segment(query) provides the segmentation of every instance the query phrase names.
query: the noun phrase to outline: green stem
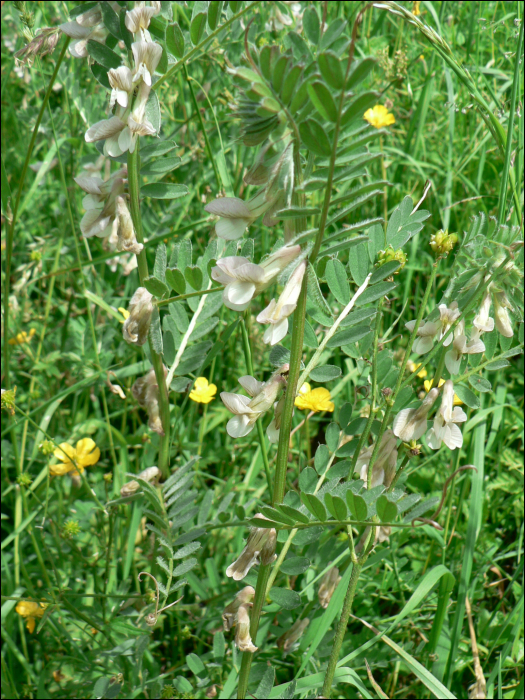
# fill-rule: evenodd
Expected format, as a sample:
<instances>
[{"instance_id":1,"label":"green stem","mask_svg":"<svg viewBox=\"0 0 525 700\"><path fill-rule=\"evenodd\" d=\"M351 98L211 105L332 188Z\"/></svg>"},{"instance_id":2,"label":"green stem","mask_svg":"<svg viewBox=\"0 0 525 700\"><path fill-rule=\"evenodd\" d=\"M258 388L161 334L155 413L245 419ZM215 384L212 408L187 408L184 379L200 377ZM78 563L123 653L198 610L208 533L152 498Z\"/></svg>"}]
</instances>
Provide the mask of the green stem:
<instances>
[{"instance_id":1,"label":"green stem","mask_svg":"<svg viewBox=\"0 0 525 700\"><path fill-rule=\"evenodd\" d=\"M432 387L430 388L438 387L442 374L445 363L445 356L448 350L446 347L442 347L442 352L437 365L432 383Z\"/></svg>"},{"instance_id":2,"label":"green stem","mask_svg":"<svg viewBox=\"0 0 525 700\"><path fill-rule=\"evenodd\" d=\"M370 413L364 430L360 438L352 459L349 476L351 478L355 468L358 457L367 439L371 429L372 424L376 414L375 410L375 398L377 383L377 349L382 312L381 312L383 300L382 298L378 305L374 337L374 355L372 369L372 391L370 409Z\"/></svg>"},{"instance_id":3,"label":"green stem","mask_svg":"<svg viewBox=\"0 0 525 700\"><path fill-rule=\"evenodd\" d=\"M154 350L150 336L149 343L153 367L159 389L159 404L160 414L164 435L160 437L159 462L159 468L165 479L169 474L170 418L169 400L164 371L164 365L161 356ZM128 168L128 182L130 198L130 209L136 236L138 242L142 244L144 239L140 209L139 159L137 142L134 152L128 154L127 164ZM146 253L144 247L137 257L138 269L141 286L149 274Z\"/></svg>"},{"instance_id":4,"label":"green stem","mask_svg":"<svg viewBox=\"0 0 525 700\"><path fill-rule=\"evenodd\" d=\"M271 564L265 565L261 564L259 570L256 587L256 591L251 612L250 635L253 643L255 644L257 635L262 608L266 598L267 582L270 574ZM239 677L239 682L237 694L237 698L245 698L247 690L250 668L253 655L251 652L243 652Z\"/></svg>"},{"instance_id":5,"label":"green stem","mask_svg":"<svg viewBox=\"0 0 525 700\"><path fill-rule=\"evenodd\" d=\"M326 698L330 697L332 690L334 676L348 622L351 612L360 573L365 562L361 559L356 563L354 563L349 584L344 601L341 616L337 628L335 637L332 643L332 649L326 672L326 673L321 695Z\"/></svg>"},{"instance_id":6,"label":"green stem","mask_svg":"<svg viewBox=\"0 0 525 700\"><path fill-rule=\"evenodd\" d=\"M270 496L272 499L272 487L270 469L264 434L260 418L256 423L257 430L260 447ZM246 364L248 372L251 376L254 376L254 371L249 337L245 320L250 311L246 311L240 321L241 326L244 352Z\"/></svg>"}]
</instances>

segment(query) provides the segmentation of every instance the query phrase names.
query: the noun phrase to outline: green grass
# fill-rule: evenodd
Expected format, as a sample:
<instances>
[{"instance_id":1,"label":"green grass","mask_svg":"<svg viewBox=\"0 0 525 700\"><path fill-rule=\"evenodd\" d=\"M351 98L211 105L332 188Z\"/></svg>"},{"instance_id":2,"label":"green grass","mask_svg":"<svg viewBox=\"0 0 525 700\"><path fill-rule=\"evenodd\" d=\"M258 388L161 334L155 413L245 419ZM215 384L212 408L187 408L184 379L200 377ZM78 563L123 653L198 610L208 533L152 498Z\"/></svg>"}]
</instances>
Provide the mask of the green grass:
<instances>
[{"instance_id":1,"label":"green grass","mask_svg":"<svg viewBox=\"0 0 525 700\"><path fill-rule=\"evenodd\" d=\"M376 90L396 120L369 145L377 157L353 186L381 180L380 194L328 228L326 235L365 218L390 217L407 194L417 204L427 181L432 185L421 208L430 213L422 228L403 248L407 258L374 326L380 343L328 348L319 363L338 366L341 375L326 384L336 408L333 413L294 411L290 448L268 444L266 415L246 438L230 439L225 428L230 416L218 393L239 391L238 378L249 373L265 381L276 368L255 317L276 294L275 285L264 291L243 316L220 305L220 294L209 294L205 305L218 301L176 372L191 380L203 375L219 389L209 405L190 401L184 380L169 395L169 440L152 432L130 389L156 359L159 345L131 346L122 340L121 312L148 273L162 279L159 246L165 243L168 263L176 244L191 242L188 265L197 266L215 237L214 222L203 209L219 192L246 200L256 191L242 180L258 153L240 139L241 125L231 108L247 88L227 70L241 65L247 24L252 48L284 43L291 29L273 29L278 3L235 3L221 15L222 33L208 25L203 36L186 37L185 59L172 54L157 89L162 114L161 141L174 141L177 147L156 159L143 154L137 187L157 181L188 186L187 195L173 200L141 197L140 215L146 243L139 270L123 270L131 256L109 251L103 239L81 237L84 194L72 179L101 154L83 138L88 127L106 116L107 94L84 59L70 57L63 34L53 54L18 67L14 55L38 29L63 24L76 3L5 3L2 8L2 197L3 389L16 389L16 410L2 412L2 697L204 697L212 685L220 698L236 697L242 660L231 632L222 632L222 612L240 588L225 572L244 546L248 521L270 503L276 487L304 494L308 467L320 466L333 423L347 402L366 424L371 399L385 410L382 362L400 368L409 335L403 323L432 311L459 272L460 250L475 216L502 217L522 242L523 177L523 84L521 4L422 2L419 20L435 29L437 38L387 9L367 8L357 34L356 57L374 56L379 63L363 83L363 90ZM376 547L363 565L333 684L332 697L466 697L477 676L464 599L468 598L488 697L522 697L523 693L523 324L516 300L522 292L522 277L511 280L514 287L513 339L487 332L485 357L473 356L462 370L470 394L461 450L432 450L425 444L404 471L406 493L440 500L446 480L460 467L474 465L452 477L435 527L423 521L392 528L390 539ZM306 558L310 565L299 574L274 569L274 587L298 594L289 610L259 586L262 609L247 696L307 698L320 694L352 568L346 525L298 530L285 558ZM81 481L48 475L54 446L90 437L101 451L99 462L86 468ZM242 253L257 262L272 249L285 226L263 227L260 217L249 229ZM371 267L366 243L338 253L353 293ZM429 238L443 228L459 236L456 251L440 260L425 308L421 305L435 261ZM131 501L120 502L120 486L147 467L158 464L163 471L162 490L144 483ZM348 37L362 3L303 3L331 21L349 20ZM179 343L202 300L199 295L181 299L171 316ZM315 265L324 301L337 316L344 307L331 284L322 247ZM315 316L309 316L301 358L306 366L324 333L320 298ZM317 602L319 579L336 562L342 579L326 611ZM297 647L285 656L274 642L301 616L311 620ZM15 608L21 599L48 603L32 634ZM154 585L147 572L161 583L159 609L183 597L149 628L144 618L154 611ZM186 34L196 3L166 3ZM476 251L488 260L499 249L486 229ZM400 378L413 389L412 402L423 390L423 380L407 373ZM323 209L325 188L307 194L306 206ZM177 155L181 163L157 175L150 166ZM428 379L440 373L440 350L428 361ZM217 343L203 365L197 343ZM523 270L523 250L518 243L512 250L517 269ZM303 229L316 228L320 216L307 215ZM302 171L325 166L304 157ZM256 585L257 571L252 570L240 585ZM278 555L291 532L278 532ZM184 494L172 510L170 488ZM490 381L490 391L479 391L478 377ZM9 342L35 329L27 343ZM144 136L140 148L160 142ZM110 383L121 387L124 399L112 391ZM364 528L353 526L356 544ZM164 332L164 363L170 353ZM293 204L305 206L298 191ZM274 483L276 468L284 480Z\"/></svg>"}]
</instances>

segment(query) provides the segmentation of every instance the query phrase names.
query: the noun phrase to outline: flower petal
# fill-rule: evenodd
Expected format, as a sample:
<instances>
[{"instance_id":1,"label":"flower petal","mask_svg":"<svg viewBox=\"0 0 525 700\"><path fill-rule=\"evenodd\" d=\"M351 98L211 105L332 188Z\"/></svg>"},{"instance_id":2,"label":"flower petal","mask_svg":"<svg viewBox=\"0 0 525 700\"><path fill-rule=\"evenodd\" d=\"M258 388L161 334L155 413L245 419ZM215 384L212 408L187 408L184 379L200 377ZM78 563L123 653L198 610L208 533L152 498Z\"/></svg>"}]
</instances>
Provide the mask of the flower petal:
<instances>
[{"instance_id":1,"label":"flower petal","mask_svg":"<svg viewBox=\"0 0 525 700\"><path fill-rule=\"evenodd\" d=\"M224 197L222 198L218 198L205 206L204 210L209 213L225 218L238 219L246 219L250 221L252 217L252 213L243 200L235 197Z\"/></svg>"},{"instance_id":2,"label":"flower petal","mask_svg":"<svg viewBox=\"0 0 525 700\"><path fill-rule=\"evenodd\" d=\"M254 426L254 423L251 423L249 417L245 415L240 416L234 416L228 423L226 427L227 432L232 438L236 438L243 437L249 434L252 430Z\"/></svg>"}]
</instances>

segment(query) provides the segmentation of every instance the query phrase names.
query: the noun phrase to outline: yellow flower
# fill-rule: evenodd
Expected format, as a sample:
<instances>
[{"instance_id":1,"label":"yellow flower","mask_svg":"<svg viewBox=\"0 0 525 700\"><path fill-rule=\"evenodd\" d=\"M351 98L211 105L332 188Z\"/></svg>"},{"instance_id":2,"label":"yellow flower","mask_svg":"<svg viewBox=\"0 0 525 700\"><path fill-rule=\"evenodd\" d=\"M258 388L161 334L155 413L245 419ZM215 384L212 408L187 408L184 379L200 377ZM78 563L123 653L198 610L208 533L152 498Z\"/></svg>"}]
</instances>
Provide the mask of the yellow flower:
<instances>
[{"instance_id":1,"label":"yellow flower","mask_svg":"<svg viewBox=\"0 0 525 700\"><path fill-rule=\"evenodd\" d=\"M413 3L412 12L415 16L419 16L421 14L420 7L421 2L419 1L414 1Z\"/></svg>"},{"instance_id":2,"label":"yellow flower","mask_svg":"<svg viewBox=\"0 0 525 700\"><path fill-rule=\"evenodd\" d=\"M126 308L120 307L119 306L118 310L121 314L123 317L123 319L119 322L124 323L125 319L126 321L130 315L130 313Z\"/></svg>"},{"instance_id":3,"label":"yellow flower","mask_svg":"<svg viewBox=\"0 0 525 700\"><path fill-rule=\"evenodd\" d=\"M36 328L31 328L29 333L22 331L8 341L9 345L20 345L25 343L29 343L32 338L36 332Z\"/></svg>"},{"instance_id":4,"label":"yellow flower","mask_svg":"<svg viewBox=\"0 0 525 700\"><path fill-rule=\"evenodd\" d=\"M388 112L387 108L382 105L375 105L374 107L367 110L363 116L371 125L379 129L386 126L389 126L395 123L395 118L393 114Z\"/></svg>"},{"instance_id":5,"label":"yellow flower","mask_svg":"<svg viewBox=\"0 0 525 700\"><path fill-rule=\"evenodd\" d=\"M203 377L200 377L195 380L194 386L189 396L190 399L198 403L208 404L213 400L217 391L217 387L213 384L209 384L207 378Z\"/></svg>"},{"instance_id":6,"label":"yellow flower","mask_svg":"<svg viewBox=\"0 0 525 700\"><path fill-rule=\"evenodd\" d=\"M424 387L426 392L428 393L432 387L432 380L425 380L424 383ZM463 403L459 397L454 393L453 405L458 406L463 405ZM446 381L442 378L441 377L438 387L441 387L445 382Z\"/></svg>"},{"instance_id":7,"label":"yellow flower","mask_svg":"<svg viewBox=\"0 0 525 700\"><path fill-rule=\"evenodd\" d=\"M331 400L331 395L328 389L321 387L312 390L309 384L305 383L301 388L298 395L295 400L295 405L300 409L318 412L324 411L333 412L335 407L333 402Z\"/></svg>"},{"instance_id":8,"label":"yellow flower","mask_svg":"<svg viewBox=\"0 0 525 700\"><path fill-rule=\"evenodd\" d=\"M417 363L417 364L411 360L410 359L407 363L407 368L411 373L415 371L417 369L422 366L422 363ZM426 376L427 378L427 370L424 368L418 372L417 376L421 379L425 379ZM428 394L428 389L427 392Z\"/></svg>"},{"instance_id":9,"label":"yellow flower","mask_svg":"<svg viewBox=\"0 0 525 700\"><path fill-rule=\"evenodd\" d=\"M19 601L15 609L20 616L27 618L26 626L30 633L33 633L35 626L36 618L42 617L48 604L42 603L38 603L31 601Z\"/></svg>"},{"instance_id":10,"label":"yellow flower","mask_svg":"<svg viewBox=\"0 0 525 700\"><path fill-rule=\"evenodd\" d=\"M100 450L91 438L85 438L78 441L75 448L68 443L61 443L59 447L55 449L54 455L57 459L61 460L62 464L53 464L49 466L50 474L60 476L70 472L76 474L83 473L85 467L94 465L100 460Z\"/></svg>"}]
</instances>

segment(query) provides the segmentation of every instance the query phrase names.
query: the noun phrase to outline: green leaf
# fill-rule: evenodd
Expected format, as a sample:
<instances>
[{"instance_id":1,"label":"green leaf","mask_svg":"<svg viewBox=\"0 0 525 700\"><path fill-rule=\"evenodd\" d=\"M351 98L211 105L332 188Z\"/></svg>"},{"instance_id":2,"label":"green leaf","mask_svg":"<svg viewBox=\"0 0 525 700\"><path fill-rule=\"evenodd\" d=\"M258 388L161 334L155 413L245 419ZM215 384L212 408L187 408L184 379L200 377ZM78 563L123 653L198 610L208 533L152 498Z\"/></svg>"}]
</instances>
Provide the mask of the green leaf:
<instances>
[{"instance_id":1,"label":"green leaf","mask_svg":"<svg viewBox=\"0 0 525 700\"><path fill-rule=\"evenodd\" d=\"M286 504L277 504L275 507L276 509L291 519L296 523L299 522L299 523L308 524L311 519L300 511Z\"/></svg>"},{"instance_id":2,"label":"green leaf","mask_svg":"<svg viewBox=\"0 0 525 700\"><path fill-rule=\"evenodd\" d=\"M269 595L271 600L276 603L282 608L286 610L292 610L301 605L301 596L296 592L288 589L273 587L271 590Z\"/></svg>"},{"instance_id":3,"label":"green leaf","mask_svg":"<svg viewBox=\"0 0 525 700\"><path fill-rule=\"evenodd\" d=\"M403 521L406 522L410 522L417 517L419 517L426 513L430 510L434 510L440 502L441 498L437 496L429 499L419 504L404 516Z\"/></svg>"},{"instance_id":4,"label":"green leaf","mask_svg":"<svg viewBox=\"0 0 525 700\"><path fill-rule=\"evenodd\" d=\"M370 332L370 326L366 325L362 325L339 331L328 341L326 346L330 348L337 347L354 343L358 341Z\"/></svg>"},{"instance_id":5,"label":"green leaf","mask_svg":"<svg viewBox=\"0 0 525 700\"><path fill-rule=\"evenodd\" d=\"M263 700L270 697L271 690L272 690L275 679L275 671L272 666L267 667L261 680L255 692L254 697L258 700L260 699ZM211 5L216 4L212 2Z\"/></svg>"},{"instance_id":6,"label":"green leaf","mask_svg":"<svg viewBox=\"0 0 525 700\"><path fill-rule=\"evenodd\" d=\"M167 260L167 254L166 247L164 242L157 247L155 260L154 267L153 276L162 281L166 280L165 279L165 275Z\"/></svg>"},{"instance_id":7,"label":"green leaf","mask_svg":"<svg viewBox=\"0 0 525 700\"><path fill-rule=\"evenodd\" d=\"M271 79L272 71L272 56L274 59L279 50L277 46L264 45L260 51L259 56L259 65L261 72L265 79L269 81Z\"/></svg>"},{"instance_id":8,"label":"green leaf","mask_svg":"<svg viewBox=\"0 0 525 700\"><path fill-rule=\"evenodd\" d=\"M201 542L191 542L185 546L175 552L173 556L174 559L181 559L198 550L201 546Z\"/></svg>"},{"instance_id":9,"label":"green leaf","mask_svg":"<svg viewBox=\"0 0 525 700\"><path fill-rule=\"evenodd\" d=\"M287 74L284 80L281 92L281 99L284 104L288 106L303 71L303 67L300 63L291 68Z\"/></svg>"},{"instance_id":10,"label":"green leaf","mask_svg":"<svg viewBox=\"0 0 525 700\"><path fill-rule=\"evenodd\" d=\"M176 268L166 268L166 281L174 291L181 295L185 293L186 289L186 283L185 278L182 272Z\"/></svg>"},{"instance_id":11,"label":"green leaf","mask_svg":"<svg viewBox=\"0 0 525 700\"><path fill-rule=\"evenodd\" d=\"M380 298L385 296L396 288L398 284L391 282L381 282L373 287L366 289L356 302L356 306L360 306L375 301Z\"/></svg>"},{"instance_id":12,"label":"green leaf","mask_svg":"<svg viewBox=\"0 0 525 700\"><path fill-rule=\"evenodd\" d=\"M150 183L141 187L141 194L144 196L156 199L174 199L182 197L188 194L189 191L186 185L170 183Z\"/></svg>"},{"instance_id":13,"label":"green leaf","mask_svg":"<svg viewBox=\"0 0 525 700\"><path fill-rule=\"evenodd\" d=\"M335 102L331 93L324 83L316 80L315 82L308 84L308 92L311 100L318 112L324 119L335 123L337 121L338 111Z\"/></svg>"},{"instance_id":14,"label":"green leaf","mask_svg":"<svg viewBox=\"0 0 525 700\"><path fill-rule=\"evenodd\" d=\"M326 511L324 506L317 496L303 492L300 495L301 500L306 507L314 516L317 520L326 521L327 517Z\"/></svg>"},{"instance_id":15,"label":"green leaf","mask_svg":"<svg viewBox=\"0 0 525 700\"><path fill-rule=\"evenodd\" d=\"M289 362L290 358L290 351L279 345L277 345L271 348L269 357L269 361L273 366L278 367L284 364Z\"/></svg>"},{"instance_id":16,"label":"green leaf","mask_svg":"<svg viewBox=\"0 0 525 700\"><path fill-rule=\"evenodd\" d=\"M261 506L260 512L267 518L272 521L276 523L280 523L286 525L295 525L295 520L283 514L279 511L273 508L266 506Z\"/></svg>"},{"instance_id":17,"label":"green leaf","mask_svg":"<svg viewBox=\"0 0 525 700\"><path fill-rule=\"evenodd\" d=\"M491 382L484 378L478 375L472 375L469 379L470 385L475 389L480 392L492 392L492 386Z\"/></svg>"},{"instance_id":18,"label":"green leaf","mask_svg":"<svg viewBox=\"0 0 525 700\"><path fill-rule=\"evenodd\" d=\"M402 265L396 260L392 260L380 266L371 276L369 284L372 285L384 279L384 278L392 276Z\"/></svg>"},{"instance_id":19,"label":"green leaf","mask_svg":"<svg viewBox=\"0 0 525 700\"><path fill-rule=\"evenodd\" d=\"M145 116L151 124L155 130L155 133L157 136L160 130L161 120L160 104L158 97L155 91L151 90L146 104L145 111Z\"/></svg>"},{"instance_id":20,"label":"green leaf","mask_svg":"<svg viewBox=\"0 0 525 700\"><path fill-rule=\"evenodd\" d=\"M318 474L322 474L325 470L330 458L330 451L326 445L322 444L318 446L315 454L314 463L314 467Z\"/></svg>"},{"instance_id":21,"label":"green leaf","mask_svg":"<svg viewBox=\"0 0 525 700\"><path fill-rule=\"evenodd\" d=\"M386 242L384 230L382 224L378 223L370 227L368 231L368 247L370 260L373 264L377 257L378 252L386 248Z\"/></svg>"},{"instance_id":22,"label":"green leaf","mask_svg":"<svg viewBox=\"0 0 525 700\"><path fill-rule=\"evenodd\" d=\"M311 44L317 45L320 34L320 20L315 7L310 5L305 10L303 16L303 26L306 37Z\"/></svg>"},{"instance_id":23,"label":"green leaf","mask_svg":"<svg viewBox=\"0 0 525 700\"><path fill-rule=\"evenodd\" d=\"M351 419L353 408L352 403L346 401L341 407L339 411L338 418L338 423L343 431L349 424Z\"/></svg>"},{"instance_id":24,"label":"green leaf","mask_svg":"<svg viewBox=\"0 0 525 700\"><path fill-rule=\"evenodd\" d=\"M325 434L326 444L329 449L332 453L336 451L339 443L340 429L339 425L336 423L331 423L326 429ZM317 457L317 451L316 454Z\"/></svg>"},{"instance_id":25,"label":"green leaf","mask_svg":"<svg viewBox=\"0 0 525 700\"><path fill-rule=\"evenodd\" d=\"M160 298L169 291L168 286L163 282L155 277L151 276L143 280L143 286L152 294L156 297Z\"/></svg>"},{"instance_id":26,"label":"green leaf","mask_svg":"<svg viewBox=\"0 0 525 700\"><path fill-rule=\"evenodd\" d=\"M185 574L194 568L198 565L198 561L194 558L190 558L182 563L174 569L173 574L174 577L178 577Z\"/></svg>"},{"instance_id":27,"label":"green leaf","mask_svg":"<svg viewBox=\"0 0 525 700\"><path fill-rule=\"evenodd\" d=\"M320 213L322 211L316 207L298 207L292 206L285 209L280 210L273 214L274 218L279 219L293 219L301 217L315 215Z\"/></svg>"},{"instance_id":28,"label":"green leaf","mask_svg":"<svg viewBox=\"0 0 525 700\"><path fill-rule=\"evenodd\" d=\"M305 319L304 336L303 342L305 346L314 349L318 348L318 340L316 335L309 321Z\"/></svg>"},{"instance_id":29,"label":"green leaf","mask_svg":"<svg viewBox=\"0 0 525 700\"><path fill-rule=\"evenodd\" d=\"M184 273L185 278L188 283L195 291L199 291L202 287L203 278L203 274L200 268L196 266L189 266L185 268Z\"/></svg>"},{"instance_id":30,"label":"green leaf","mask_svg":"<svg viewBox=\"0 0 525 700\"><path fill-rule=\"evenodd\" d=\"M346 21L340 18L337 18L332 22L324 32L320 42L320 50L323 51L333 44L340 36L343 32L347 25Z\"/></svg>"},{"instance_id":31,"label":"green leaf","mask_svg":"<svg viewBox=\"0 0 525 700\"><path fill-rule=\"evenodd\" d=\"M341 369L334 365L326 365L312 369L310 374L310 378L314 381L320 383L332 381L338 378L341 374Z\"/></svg>"},{"instance_id":32,"label":"green leaf","mask_svg":"<svg viewBox=\"0 0 525 700\"><path fill-rule=\"evenodd\" d=\"M359 286L363 284L367 276L369 268L369 259L367 247L367 243L364 241L354 247L349 256L349 268L355 283Z\"/></svg>"},{"instance_id":33,"label":"green leaf","mask_svg":"<svg viewBox=\"0 0 525 700\"><path fill-rule=\"evenodd\" d=\"M310 564L310 559L303 557L290 557L283 562L281 566L281 571L287 575L293 576L301 574L309 568Z\"/></svg>"},{"instance_id":34,"label":"green leaf","mask_svg":"<svg viewBox=\"0 0 525 700\"><path fill-rule=\"evenodd\" d=\"M324 501L327 508L335 520L342 521L346 520L348 516L348 511L345 503L342 498L333 495L327 492L324 497Z\"/></svg>"},{"instance_id":35,"label":"green leaf","mask_svg":"<svg viewBox=\"0 0 525 700\"><path fill-rule=\"evenodd\" d=\"M306 467L300 472L299 477L299 486L301 490L306 493L313 493L317 485L318 477L314 469L310 467Z\"/></svg>"},{"instance_id":36,"label":"green leaf","mask_svg":"<svg viewBox=\"0 0 525 700\"><path fill-rule=\"evenodd\" d=\"M189 668L194 675L205 674L206 670L204 665L200 657L196 653L192 653L186 656L186 662Z\"/></svg>"},{"instance_id":37,"label":"green leaf","mask_svg":"<svg viewBox=\"0 0 525 700\"><path fill-rule=\"evenodd\" d=\"M333 322L330 309L327 304L321 292L315 271L310 262L307 271L307 292L308 298L323 315L327 317L329 326L331 326Z\"/></svg>"},{"instance_id":38,"label":"green leaf","mask_svg":"<svg viewBox=\"0 0 525 700\"><path fill-rule=\"evenodd\" d=\"M346 494L346 500L349 508L354 518L359 521L366 521L368 516L368 508L365 499L349 490Z\"/></svg>"},{"instance_id":39,"label":"green leaf","mask_svg":"<svg viewBox=\"0 0 525 700\"><path fill-rule=\"evenodd\" d=\"M209 2L208 9L208 13L207 17L208 21L208 25L211 31L215 30L218 24L222 11L225 2L219 1Z\"/></svg>"},{"instance_id":40,"label":"green leaf","mask_svg":"<svg viewBox=\"0 0 525 700\"><path fill-rule=\"evenodd\" d=\"M300 137L306 148L316 155L327 157L331 155L331 145L325 131L319 122L312 118L308 118L299 125Z\"/></svg>"},{"instance_id":41,"label":"green leaf","mask_svg":"<svg viewBox=\"0 0 525 700\"><path fill-rule=\"evenodd\" d=\"M454 384L454 390L456 394L462 402L471 408L476 409L480 407L480 401L478 397L469 389L465 385L461 384Z\"/></svg>"},{"instance_id":42,"label":"green leaf","mask_svg":"<svg viewBox=\"0 0 525 700\"><path fill-rule=\"evenodd\" d=\"M354 62L346 83L346 89L350 89L365 79L374 67L377 62L375 58L368 57L358 61Z\"/></svg>"},{"instance_id":43,"label":"green leaf","mask_svg":"<svg viewBox=\"0 0 525 700\"><path fill-rule=\"evenodd\" d=\"M141 162L148 158L156 156L160 156L164 155L170 151L177 147L177 144L173 141L168 140L164 141L158 141L155 143L142 147L140 151ZM142 175L145 169L141 168L141 173Z\"/></svg>"},{"instance_id":44,"label":"green leaf","mask_svg":"<svg viewBox=\"0 0 525 700\"><path fill-rule=\"evenodd\" d=\"M122 58L106 46L94 40L89 39L86 46L88 54L99 64L108 71L113 68L114 69L118 68L122 63Z\"/></svg>"},{"instance_id":45,"label":"green leaf","mask_svg":"<svg viewBox=\"0 0 525 700\"><path fill-rule=\"evenodd\" d=\"M96 80L106 89L111 90L111 87L109 83L108 74L107 70L104 67L97 63L93 63L90 67L92 73Z\"/></svg>"},{"instance_id":46,"label":"green leaf","mask_svg":"<svg viewBox=\"0 0 525 700\"><path fill-rule=\"evenodd\" d=\"M286 55L281 55L274 65L272 76L272 86L275 92L279 94L283 85L284 77L287 71L290 62L290 57ZM266 86L262 86L266 92L267 89ZM257 89L255 82L253 88ZM268 94L271 96L271 93Z\"/></svg>"},{"instance_id":47,"label":"green leaf","mask_svg":"<svg viewBox=\"0 0 525 700\"><path fill-rule=\"evenodd\" d=\"M175 169L180 165L182 159L178 156L173 156L159 160L153 161L141 168L141 175L146 177L151 175L155 176L158 175L162 175Z\"/></svg>"},{"instance_id":48,"label":"green leaf","mask_svg":"<svg viewBox=\"0 0 525 700\"><path fill-rule=\"evenodd\" d=\"M166 29L166 43L168 51L177 58L180 59L184 56L185 50L185 45L183 33L178 23L176 21L175 23L168 25ZM213 4L219 4L218 2Z\"/></svg>"},{"instance_id":49,"label":"green leaf","mask_svg":"<svg viewBox=\"0 0 525 700\"><path fill-rule=\"evenodd\" d=\"M344 265L338 259L329 259L326 265L325 272L325 277L330 290L338 302L346 306L350 300L350 289Z\"/></svg>"},{"instance_id":50,"label":"green leaf","mask_svg":"<svg viewBox=\"0 0 525 700\"><path fill-rule=\"evenodd\" d=\"M181 334L185 334L188 329L189 325L189 321L188 316L183 303L181 302L173 302L169 304L169 312Z\"/></svg>"},{"instance_id":51,"label":"green leaf","mask_svg":"<svg viewBox=\"0 0 525 700\"><path fill-rule=\"evenodd\" d=\"M339 90L343 88L344 84L344 73L339 59L336 54L331 51L327 51L318 55L318 63L320 71L325 81L334 89Z\"/></svg>"},{"instance_id":52,"label":"green leaf","mask_svg":"<svg viewBox=\"0 0 525 700\"><path fill-rule=\"evenodd\" d=\"M396 503L390 501L386 495L382 494L376 501L376 510L377 514L382 522L393 522L397 515L398 510Z\"/></svg>"},{"instance_id":53,"label":"green leaf","mask_svg":"<svg viewBox=\"0 0 525 700\"><path fill-rule=\"evenodd\" d=\"M343 113L341 119L341 127L345 126L351 123L355 120L364 119L364 114L368 109L374 105L378 98L378 93L374 91L363 93L354 99L348 106Z\"/></svg>"},{"instance_id":54,"label":"green leaf","mask_svg":"<svg viewBox=\"0 0 525 700\"><path fill-rule=\"evenodd\" d=\"M116 39L120 40L123 38L121 33L120 26L120 21L118 16L108 2L101 2L99 6L102 12L103 20L105 26L108 30Z\"/></svg>"},{"instance_id":55,"label":"green leaf","mask_svg":"<svg viewBox=\"0 0 525 700\"><path fill-rule=\"evenodd\" d=\"M190 28L190 37L193 45L199 44L203 37L205 32L207 15L206 12L200 12L192 18Z\"/></svg>"},{"instance_id":56,"label":"green leaf","mask_svg":"<svg viewBox=\"0 0 525 700\"><path fill-rule=\"evenodd\" d=\"M214 634L213 639L213 653L214 659L220 661L224 658L226 647L224 633L220 630ZM221 4L220 2L216 4Z\"/></svg>"}]
</instances>

